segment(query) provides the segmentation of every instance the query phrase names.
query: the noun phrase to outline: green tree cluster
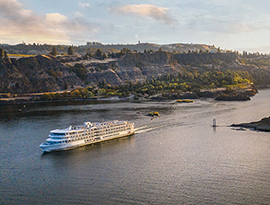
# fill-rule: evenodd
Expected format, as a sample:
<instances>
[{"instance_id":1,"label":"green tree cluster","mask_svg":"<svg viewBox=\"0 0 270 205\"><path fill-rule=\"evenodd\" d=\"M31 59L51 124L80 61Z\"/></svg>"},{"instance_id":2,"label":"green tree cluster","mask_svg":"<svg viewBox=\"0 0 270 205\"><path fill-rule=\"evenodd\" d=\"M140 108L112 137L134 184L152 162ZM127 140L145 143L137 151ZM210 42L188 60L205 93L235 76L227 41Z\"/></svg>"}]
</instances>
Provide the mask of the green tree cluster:
<instances>
[{"instance_id":1,"label":"green tree cluster","mask_svg":"<svg viewBox=\"0 0 270 205\"><path fill-rule=\"evenodd\" d=\"M8 59L8 56L6 51L2 48L0 48L0 59Z\"/></svg>"},{"instance_id":2,"label":"green tree cluster","mask_svg":"<svg viewBox=\"0 0 270 205\"><path fill-rule=\"evenodd\" d=\"M82 64L75 64L73 68L70 70L73 72L83 81L87 80L86 79L87 70L85 66Z\"/></svg>"},{"instance_id":3,"label":"green tree cluster","mask_svg":"<svg viewBox=\"0 0 270 205\"><path fill-rule=\"evenodd\" d=\"M105 52L100 51L102 50L101 49L97 49L94 54L93 57L97 59L103 60L109 57L108 56Z\"/></svg>"},{"instance_id":4,"label":"green tree cluster","mask_svg":"<svg viewBox=\"0 0 270 205\"><path fill-rule=\"evenodd\" d=\"M197 72L190 72L186 71L184 72L180 72L176 75L169 74L160 76L159 78L155 78L149 79L143 83L138 83L134 84L130 82L129 84L119 86L119 90L123 95L127 95L131 93L137 93L153 95L153 94L163 92L172 92L193 91L197 91L204 88L209 88L226 87L229 85L235 85L243 83L251 83L252 79L248 72L244 71L239 71L237 72L228 70L223 72L219 71L206 71L201 73Z\"/></svg>"},{"instance_id":5,"label":"green tree cluster","mask_svg":"<svg viewBox=\"0 0 270 205\"><path fill-rule=\"evenodd\" d=\"M54 100L60 100L81 99L86 99L93 98L94 96L93 92L93 88L89 86L89 87L84 88L80 88L74 89L69 92L68 91L60 93L59 92L53 93L44 93L41 98L41 100L49 101Z\"/></svg>"}]
</instances>

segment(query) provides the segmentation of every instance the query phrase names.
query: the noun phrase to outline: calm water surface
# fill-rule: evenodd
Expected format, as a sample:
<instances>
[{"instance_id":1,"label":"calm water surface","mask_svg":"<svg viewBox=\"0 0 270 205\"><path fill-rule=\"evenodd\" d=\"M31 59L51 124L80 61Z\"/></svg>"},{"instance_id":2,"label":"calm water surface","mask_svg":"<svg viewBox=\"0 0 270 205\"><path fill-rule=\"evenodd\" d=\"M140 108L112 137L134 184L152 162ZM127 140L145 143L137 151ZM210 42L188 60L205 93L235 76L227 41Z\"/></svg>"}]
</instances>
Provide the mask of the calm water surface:
<instances>
[{"instance_id":1,"label":"calm water surface","mask_svg":"<svg viewBox=\"0 0 270 205\"><path fill-rule=\"evenodd\" d=\"M1 107L0 128L1 151L0 156L0 204L212 204L270 204L270 133L247 130L243 131L234 129L227 126L233 123L256 121L270 114L270 90L262 90L249 102L217 102L211 99L197 100L192 104L176 104L172 101L164 102L123 103L52 106ZM57 128L63 128L89 121L114 120L112 119L135 121L137 132L132 136L67 151L44 154L38 145L45 141L50 130ZM151 111L157 111L162 115L153 120L145 115ZM218 126L214 131L211 126L214 117L217 121Z\"/></svg>"}]
</instances>

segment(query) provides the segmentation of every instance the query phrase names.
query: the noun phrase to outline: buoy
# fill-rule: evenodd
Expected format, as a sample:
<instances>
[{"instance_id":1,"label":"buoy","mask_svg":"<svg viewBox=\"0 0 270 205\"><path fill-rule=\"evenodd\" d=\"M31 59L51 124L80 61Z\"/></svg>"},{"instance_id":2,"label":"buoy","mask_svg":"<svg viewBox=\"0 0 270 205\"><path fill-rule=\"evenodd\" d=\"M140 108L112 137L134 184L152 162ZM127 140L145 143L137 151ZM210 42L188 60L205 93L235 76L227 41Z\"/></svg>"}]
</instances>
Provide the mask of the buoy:
<instances>
[{"instance_id":1,"label":"buoy","mask_svg":"<svg viewBox=\"0 0 270 205\"><path fill-rule=\"evenodd\" d=\"M213 125L211 126L216 127L216 119L213 119Z\"/></svg>"}]
</instances>

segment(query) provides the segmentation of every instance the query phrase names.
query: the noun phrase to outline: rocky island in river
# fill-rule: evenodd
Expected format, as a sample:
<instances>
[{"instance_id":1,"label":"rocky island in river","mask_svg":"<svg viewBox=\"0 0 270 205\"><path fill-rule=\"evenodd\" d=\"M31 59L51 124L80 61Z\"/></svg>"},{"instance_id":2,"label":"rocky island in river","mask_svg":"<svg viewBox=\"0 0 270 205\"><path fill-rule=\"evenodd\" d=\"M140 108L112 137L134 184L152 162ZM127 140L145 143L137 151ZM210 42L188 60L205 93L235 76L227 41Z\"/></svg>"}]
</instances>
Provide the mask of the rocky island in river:
<instances>
[{"instance_id":1,"label":"rocky island in river","mask_svg":"<svg viewBox=\"0 0 270 205\"><path fill-rule=\"evenodd\" d=\"M267 117L260 120L261 121L247 123L235 124L230 125L233 127L240 127L252 129L260 131L265 131L270 132L270 117Z\"/></svg>"}]
</instances>

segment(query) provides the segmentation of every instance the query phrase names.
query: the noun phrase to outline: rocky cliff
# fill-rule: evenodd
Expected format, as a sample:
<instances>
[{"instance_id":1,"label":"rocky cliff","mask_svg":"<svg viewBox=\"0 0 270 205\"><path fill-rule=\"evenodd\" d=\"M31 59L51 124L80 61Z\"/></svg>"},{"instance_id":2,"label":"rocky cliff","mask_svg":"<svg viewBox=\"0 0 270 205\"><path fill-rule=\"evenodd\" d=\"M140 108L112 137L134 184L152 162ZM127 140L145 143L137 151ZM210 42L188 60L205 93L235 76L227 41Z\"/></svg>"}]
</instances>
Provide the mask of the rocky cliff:
<instances>
[{"instance_id":1,"label":"rocky cliff","mask_svg":"<svg viewBox=\"0 0 270 205\"><path fill-rule=\"evenodd\" d=\"M76 63L77 58L73 59L73 65L66 63L66 56L64 60L51 56L39 55L34 57L30 57L17 59L0 59L0 93L12 93L17 94L24 93L43 92L65 90L73 87L80 86L95 85L103 81L112 85L119 85L130 81L135 82L139 81L143 82L149 77L159 76L166 73L176 73L181 71L181 67L179 65L175 66L170 65L170 57L164 55L164 53L152 55L134 54L127 55L118 60L104 61L87 60Z\"/></svg>"},{"instance_id":2,"label":"rocky cliff","mask_svg":"<svg viewBox=\"0 0 270 205\"><path fill-rule=\"evenodd\" d=\"M213 69L218 69L220 70L230 68L235 69L246 70L250 69L250 66L243 66L238 61L238 56L233 53L204 53L182 54L175 54L163 51L152 52L148 51L143 53L133 52L129 52L120 58L114 59L97 60L92 58L86 59L74 56L69 57L65 56L60 56L56 57L43 55L17 59L10 59L8 58L0 60L0 93L11 93L16 94L25 93L42 92L66 90L74 87L81 86L85 87L90 85L94 86L100 83L104 83L112 85L118 85L130 82L143 82L149 78L154 78L167 74L175 75L187 71L192 72L205 71ZM264 71L269 73L265 68Z\"/></svg>"},{"instance_id":3,"label":"rocky cliff","mask_svg":"<svg viewBox=\"0 0 270 205\"><path fill-rule=\"evenodd\" d=\"M83 82L77 77L75 73L71 72L69 67L63 65L60 61L53 57L49 56L43 56L39 56L26 58L14 59L10 60L4 59L0 60L0 93L22 93L41 92L61 90L65 89L69 85L79 85Z\"/></svg>"}]
</instances>

